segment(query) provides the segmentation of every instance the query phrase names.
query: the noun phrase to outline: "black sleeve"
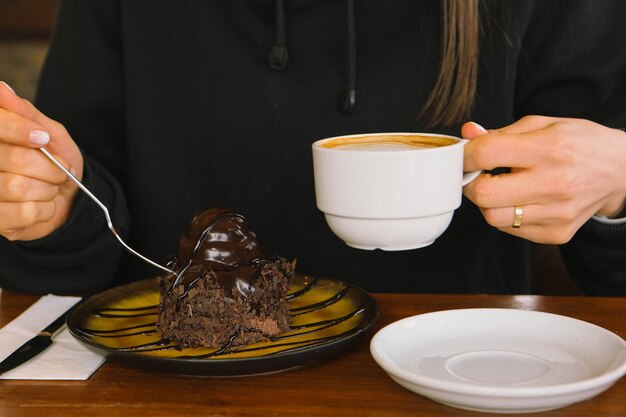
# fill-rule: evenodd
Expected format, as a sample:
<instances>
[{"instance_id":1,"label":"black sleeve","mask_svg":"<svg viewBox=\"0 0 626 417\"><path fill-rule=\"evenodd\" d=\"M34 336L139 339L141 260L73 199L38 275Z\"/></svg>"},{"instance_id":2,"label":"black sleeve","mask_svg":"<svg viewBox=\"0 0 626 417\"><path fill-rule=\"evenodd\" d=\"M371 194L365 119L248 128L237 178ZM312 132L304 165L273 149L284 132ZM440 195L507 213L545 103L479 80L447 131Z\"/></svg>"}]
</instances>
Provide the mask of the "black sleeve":
<instances>
[{"instance_id":1,"label":"black sleeve","mask_svg":"<svg viewBox=\"0 0 626 417\"><path fill-rule=\"evenodd\" d=\"M571 276L579 283L586 293L591 295L626 296L626 223L612 225L601 223L595 220L590 220L581 228L570 242L562 246L561 250L568 267Z\"/></svg>"},{"instance_id":2,"label":"black sleeve","mask_svg":"<svg viewBox=\"0 0 626 417\"><path fill-rule=\"evenodd\" d=\"M100 290L109 286L122 252L121 248L107 227L104 214L98 206L84 193L79 192L73 205L69 220L55 232L41 239L30 241L12 242L0 237L0 256L2 267L0 271L0 287L20 292L36 294L54 293L71 294L85 294ZM117 219L116 230L126 236L129 226L125 200L123 194L110 175L94 161L86 159L83 184L107 206L111 217Z\"/></svg>"},{"instance_id":3,"label":"black sleeve","mask_svg":"<svg viewBox=\"0 0 626 417\"><path fill-rule=\"evenodd\" d=\"M516 117L532 114L588 119L610 127L621 128L626 127L626 54L623 47L626 36L626 2L619 0L594 1L590 0L549 1L537 1L518 62L516 101ZM571 275L589 295L626 295L626 224L606 224L590 219L561 250Z\"/></svg>"},{"instance_id":4,"label":"black sleeve","mask_svg":"<svg viewBox=\"0 0 626 417\"><path fill-rule=\"evenodd\" d=\"M119 2L111 0L67 0L60 4L55 31L39 82L35 105L45 114L63 124L80 147L85 159L84 183L108 207L116 229L126 236L129 232L130 218L122 190L125 168L122 52L120 46ZM0 237L0 287L30 293L87 293L107 287L111 282L123 250L107 228L103 211L80 191L73 206L69 221L55 232L42 239L25 242L11 242Z\"/></svg>"}]
</instances>

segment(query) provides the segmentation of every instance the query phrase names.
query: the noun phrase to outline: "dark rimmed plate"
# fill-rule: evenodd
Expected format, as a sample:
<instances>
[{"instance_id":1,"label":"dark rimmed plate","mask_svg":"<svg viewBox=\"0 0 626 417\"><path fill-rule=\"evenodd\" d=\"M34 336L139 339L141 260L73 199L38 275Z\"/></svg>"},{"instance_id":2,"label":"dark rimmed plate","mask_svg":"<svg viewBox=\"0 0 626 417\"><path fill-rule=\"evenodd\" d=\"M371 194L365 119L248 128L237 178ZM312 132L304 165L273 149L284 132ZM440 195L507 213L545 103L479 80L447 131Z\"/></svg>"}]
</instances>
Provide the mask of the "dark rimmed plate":
<instances>
[{"instance_id":1,"label":"dark rimmed plate","mask_svg":"<svg viewBox=\"0 0 626 417\"><path fill-rule=\"evenodd\" d=\"M183 375L194 375L218 377L251 375L278 372L309 365L331 357L350 348L363 339L365 331L373 324L378 314L378 304L367 292L343 281L305 276L296 276L292 282L289 297L292 330L277 337L273 340L239 347L226 354L207 348L180 348L172 343L162 340L155 327L159 300L158 279L154 278L106 290L82 301L68 317L68 327L72 335L85 346L102 354L113 356L129 365L153 371Z\"/></svg>"}]
</instances>

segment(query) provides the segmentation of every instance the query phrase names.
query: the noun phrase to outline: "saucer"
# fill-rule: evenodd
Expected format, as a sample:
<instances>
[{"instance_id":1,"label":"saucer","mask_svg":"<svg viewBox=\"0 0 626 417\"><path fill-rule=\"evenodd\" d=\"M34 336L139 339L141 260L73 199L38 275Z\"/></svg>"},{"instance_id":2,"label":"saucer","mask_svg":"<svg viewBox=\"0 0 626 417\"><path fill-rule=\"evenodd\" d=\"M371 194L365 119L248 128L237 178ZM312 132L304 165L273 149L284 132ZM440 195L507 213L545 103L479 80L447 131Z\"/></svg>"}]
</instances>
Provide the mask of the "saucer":
<instances>
[{"instance_id":1,"label":"saucer","mask_svg":"<svg viewBox=\"0 0 626 417\"><path fill-rule=\"evenodd\" d=\"M545 411L559 408L591 398L607 389L626 373L626 342L614 333L584 321L549 313L512 309L459 309L419 315L400 320L381 329L372 339L370 349L374 360L399 384L412 391L444 404L458 408L495 413L516 413Z\"/></svg>"}]
</instances>

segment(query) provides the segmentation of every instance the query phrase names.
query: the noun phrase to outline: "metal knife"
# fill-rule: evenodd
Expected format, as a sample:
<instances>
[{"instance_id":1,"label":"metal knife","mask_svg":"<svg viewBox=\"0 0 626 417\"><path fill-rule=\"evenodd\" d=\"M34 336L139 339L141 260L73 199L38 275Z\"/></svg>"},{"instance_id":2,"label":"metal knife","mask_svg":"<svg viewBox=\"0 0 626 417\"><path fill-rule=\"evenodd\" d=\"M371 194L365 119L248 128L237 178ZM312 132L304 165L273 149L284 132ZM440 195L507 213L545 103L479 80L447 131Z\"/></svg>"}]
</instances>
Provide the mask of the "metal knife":
<instances>
[{"instance_id":1,"label":"metal knife","mask_svg":"<svg viewBox=\"0 0 626 417\"><path fill-rule=\"evenodd\" d=\"M68 316L72 309L71 308L63 314L35 336L16 350L0 363L0 375L13 369L28 361L47 349L53 342L52 338L58 330L62 328L65 323Z\"/></svg>"}]
</instances>

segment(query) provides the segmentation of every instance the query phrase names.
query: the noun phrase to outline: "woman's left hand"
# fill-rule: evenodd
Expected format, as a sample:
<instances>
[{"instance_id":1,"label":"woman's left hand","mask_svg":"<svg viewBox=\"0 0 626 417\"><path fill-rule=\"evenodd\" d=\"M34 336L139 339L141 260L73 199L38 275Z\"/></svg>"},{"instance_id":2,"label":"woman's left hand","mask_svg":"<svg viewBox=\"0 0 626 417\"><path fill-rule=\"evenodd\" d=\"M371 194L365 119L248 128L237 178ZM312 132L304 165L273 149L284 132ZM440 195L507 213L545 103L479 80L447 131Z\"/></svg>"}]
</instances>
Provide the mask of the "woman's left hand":
<instances>
[{"instance_id":1,"label":"woman's left hand","mask_svg":"<svg viewBox=\"0 0 626 417\"><path fill-rule=\"evenodd\" d=\"M528 116L504 128L486 131L473 122L467 123L462 128L463 138L471 139L465 148L464 169L468 171L479 170L490 170L500 167L509 167L512 172L499 175L483 174L464 188L464 194L479 207L487 222L502 231L539 243L561 244L569 241L577 230L594 214L613 218L623 212L626 201L626 133L620 130L609 128L587 120L533 116ZM522 223L520 228L513 228L516 206L523 208Z\"/></svg>"}]
</instances>

